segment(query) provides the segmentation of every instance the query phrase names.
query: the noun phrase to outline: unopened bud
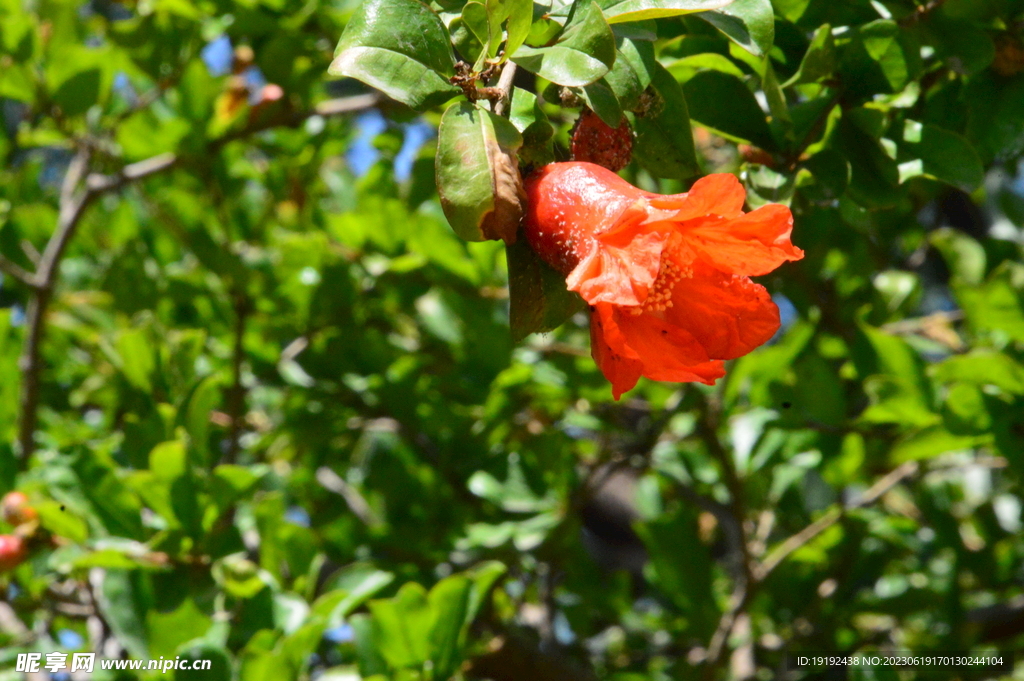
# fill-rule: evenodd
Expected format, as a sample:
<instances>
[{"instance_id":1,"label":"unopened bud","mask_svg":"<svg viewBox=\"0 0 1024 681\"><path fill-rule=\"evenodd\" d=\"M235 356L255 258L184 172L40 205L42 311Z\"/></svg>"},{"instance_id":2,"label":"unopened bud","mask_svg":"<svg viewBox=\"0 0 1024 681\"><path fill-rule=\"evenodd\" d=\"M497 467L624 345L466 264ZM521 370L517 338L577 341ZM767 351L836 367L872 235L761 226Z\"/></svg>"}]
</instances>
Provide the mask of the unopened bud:
<instances>
[{"instance_id":1,"label":"unopened bud","mask_svg":"<svg viewBox=\"0 0 1024 681\"><path fill-rule=\"evenodd\" d=\"M0 535L0 573L12 570L26 560L28 553L24 541L21 537L13 535Z\"/></svg>"}]
</instances>

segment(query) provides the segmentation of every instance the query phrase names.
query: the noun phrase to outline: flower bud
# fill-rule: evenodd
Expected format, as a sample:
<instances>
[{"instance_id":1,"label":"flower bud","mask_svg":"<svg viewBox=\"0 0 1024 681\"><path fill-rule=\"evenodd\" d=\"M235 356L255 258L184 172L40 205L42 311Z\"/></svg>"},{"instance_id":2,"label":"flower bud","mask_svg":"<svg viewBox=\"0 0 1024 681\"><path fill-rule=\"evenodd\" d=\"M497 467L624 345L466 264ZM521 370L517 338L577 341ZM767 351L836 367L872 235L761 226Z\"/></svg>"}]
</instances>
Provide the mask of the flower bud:
<instances>
[{"instance_id":1,"label":"flower bud","mask_svg":"<svg viewBox=\"0 0 1024 681\"><path fill-rule=\"evenodd\" d=\"M19 526L36 520L38 516L36 510L29 505L28 497L23 493L19 491L12 491L5 495L0 503L0 507L4 521L13 526Z\"/></svg>"},{"instance_id":2,"label":"flower bud","mask_svg":"<svg viewBox=\"0 0 1024 681\"><path fill-rule=\"evenodd\" d=\"M28 555L24 540L20 537L15 535L0 535L0 573L12 570L25 561Z\"/></svg>"}]
</instances>

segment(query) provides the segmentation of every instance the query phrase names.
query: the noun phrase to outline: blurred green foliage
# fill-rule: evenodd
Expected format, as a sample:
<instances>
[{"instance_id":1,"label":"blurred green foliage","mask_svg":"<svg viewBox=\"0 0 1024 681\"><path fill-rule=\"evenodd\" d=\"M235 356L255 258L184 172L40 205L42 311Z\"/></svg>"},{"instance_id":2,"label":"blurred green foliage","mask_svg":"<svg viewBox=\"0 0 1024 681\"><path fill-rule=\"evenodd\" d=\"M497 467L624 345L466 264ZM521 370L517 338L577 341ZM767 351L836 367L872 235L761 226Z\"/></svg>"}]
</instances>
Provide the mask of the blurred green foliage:
<instances>
[{"instance_id":1,"label":"blurred green foliage","mask_svg":"<svg viewBox=\"0 0 1024 681\"><path fill-rule=\"evenodd\" d=\"M175 672L178 679L614 679L775 678L787 653L806 651L1005 651L1024 648L1024 539L1019 481L1024 469L1024 5L1018 0L799 0L542 2L217 0L0 0L0 491L25 491L41 520L29 561L0 577L0 670L12 670L18 653L62 651L213 660L211 672ZM652 191L680 192L701 172L738 172L753 206L783 201L797 216L793 240L807 255L763 280L783 309L784 327L772 343L733 363L716 387L643 382L619 404L590 357L586 320L526 254L492 241L466 244L448 228L435 188L434 145L415 142L439 123L457 61L481 66L511 57L520 67L511 109L526 159L563 158L576 102L588 102L602 117L628 116L638 136L628 179ZM826 678L988 678L982 670L938 668ZM512 344L508 267L527 273L512 283L517 334L563 326ZM37 279L62 232L69 239L48 280ZM326 78L341 38L335 71L383 89L386 100L351 78ZM39 413L38 426L18 435L27 410Z\"/></svg>"}]
</instances>

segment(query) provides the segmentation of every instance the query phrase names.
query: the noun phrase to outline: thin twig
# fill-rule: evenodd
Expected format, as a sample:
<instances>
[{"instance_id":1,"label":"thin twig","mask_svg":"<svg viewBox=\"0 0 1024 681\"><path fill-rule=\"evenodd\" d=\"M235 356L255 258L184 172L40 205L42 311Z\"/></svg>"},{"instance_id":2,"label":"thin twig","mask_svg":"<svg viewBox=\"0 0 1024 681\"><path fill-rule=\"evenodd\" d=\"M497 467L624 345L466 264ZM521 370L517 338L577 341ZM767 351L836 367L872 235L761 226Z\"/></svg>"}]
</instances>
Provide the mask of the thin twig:
<instances>
[{"instance_id":1,"label":"thin twig","mask_svg":"<svg viewBox=\"0 0 1024 681\"><path fill-rule=\"evenodd\" d=\"M887 324L881 327L884 331L894 334L914 333L937 323L950 323L963 320L965 315L961 309L947 312L939 312L921 317L907 319Z\"/></svg>"},{"instance_id":2,"label":"thin twig","mask_svg":"<svg viewBox=\"0 0 1024 681\"><path fill-rule=\"evenodd\" d=\"M941 7L947 0L932 0L924 5L918 6L915 11L898 20L899 26L905 28L927 17L927 15Z\"/></svg>"},{"instance_id":3,"label":"thin twig","mask_svg":"<svg viewBox=\"0 0 1024 681\"><path fill-rule=\"evenodd\" d=\"M729 512L730 524L734 526L733 552L739 561L739 568L729 609L722 617L709 643L706 659L707 663L706 674L711 677L721 658L730 634L738 616L742 613L753 596L756 587L752 559L744 525L746 514L744 484L735 466L734 460L718 438L718 403L713 397L703 400L698 426L698 430L712 455L720 463L725 484L730 494Z\"/></svg>"},{"instance_id":4,"label":"thin twig","mask_svg":"<svg viewBox=\"0 0 1024 681\"><path fill-rule=\"evenodd\" d=\"M706 660L709 664L708 671L708 676L712 676L714 667L721 658L736 620L746 607L753 594L753 583L739 581L730 599L730 607L722 616L709 644Z\"/></svg>"},{"instance_id":5,"label":"thin twig","mask_svg":"<svg viewBox=\"0 0 1024 681\"><path fill-rule=\"evenodd\" d=\"M381 521L372 508L359 491L328 467L324 466L317 469L315 476L317 480L324 488L341 496L354 515L367 526L372 527L380 525Z\"/></svg>"},{"instance_id":6,"label":"thin twig","mask_svg":"<svg viewBox=\"0 0 1024 681\"><path fill-rule=\"evenodd\" d=\"M830 508L823 516L783 542L775 548L757 569L755 575L758 582L763 580L790 555L840 520L848 511L870 505L899 483L915 474L920 469L916 462L911 461L903 464L881 478L858 499L847 506L836 505Z\"/></svg>"},{"instance_id":7,"label":"thin twig","mask_svg":"<svg viewBox=\"0 0 1024 681\"><path fill-rule=\"evenodd\" d=\"M508 61L504 66L498 82L496 86L499 94L498 98L494 103L494 113L499 116L506 116L510 106L511 100L511 91L517 68L515 63Z\"/></svg>"},{"instance_id":8,"label":"thin twig","mask_svg":"<svg viewBox=\"0 0 1024 681\"><path fill-rule=\"evenodd\" d=\"M24 285L31 287L35 287L35 280L32 274L4 256L0 253L0 272L11 277Z\"/></svg>"},{"instance_id":9,"label":"thin twig","mask_svg":"<svg viewBox=\"0 0 1024 681\"><path fill-rule=\"evenodd\" d=\"M809 146L813 143L816 138L823 130L834 108L840 101L840 93L838 92L832 96L828 105L819 115L817 119L809 129L800 143L797 149L792 152L789 157L789 164L790 169L794 169Z\"/></svg>"}]
</instances>

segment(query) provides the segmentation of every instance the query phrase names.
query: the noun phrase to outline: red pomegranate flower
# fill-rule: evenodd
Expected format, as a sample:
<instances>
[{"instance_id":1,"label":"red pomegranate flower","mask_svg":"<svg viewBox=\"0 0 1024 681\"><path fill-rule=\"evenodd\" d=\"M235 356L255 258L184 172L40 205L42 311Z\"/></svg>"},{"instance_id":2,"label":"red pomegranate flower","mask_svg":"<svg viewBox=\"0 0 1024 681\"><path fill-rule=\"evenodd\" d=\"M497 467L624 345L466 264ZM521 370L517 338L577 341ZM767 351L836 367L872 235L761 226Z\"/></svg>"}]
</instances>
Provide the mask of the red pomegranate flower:
<instances>
[{"instance_id":1,"label":"red pomegranate flower","mask_svg":"<svg viewBox=\"0 0 1024 681\"><path fill-rule=\"evenodd\" d=\"M771 204L745 214L742 209L746 193L732 174L714 174L697 181L687 194L657 195L638 189L608 170L590 163L572 162L546 165L529 178L526 185L529 202L524 231L531 246L547 263L566 275L568 288L579 293L591 308L592 357L612 384L615 400L635 385L641 375L655 380L712 384L725 373L723 361L744 355L771 338L780 325L778 309L765 289L747 277L767 274L786 261L803 258L803 252L791 244L792 214L786 206Z\"/></svg>"}]
</instances>

